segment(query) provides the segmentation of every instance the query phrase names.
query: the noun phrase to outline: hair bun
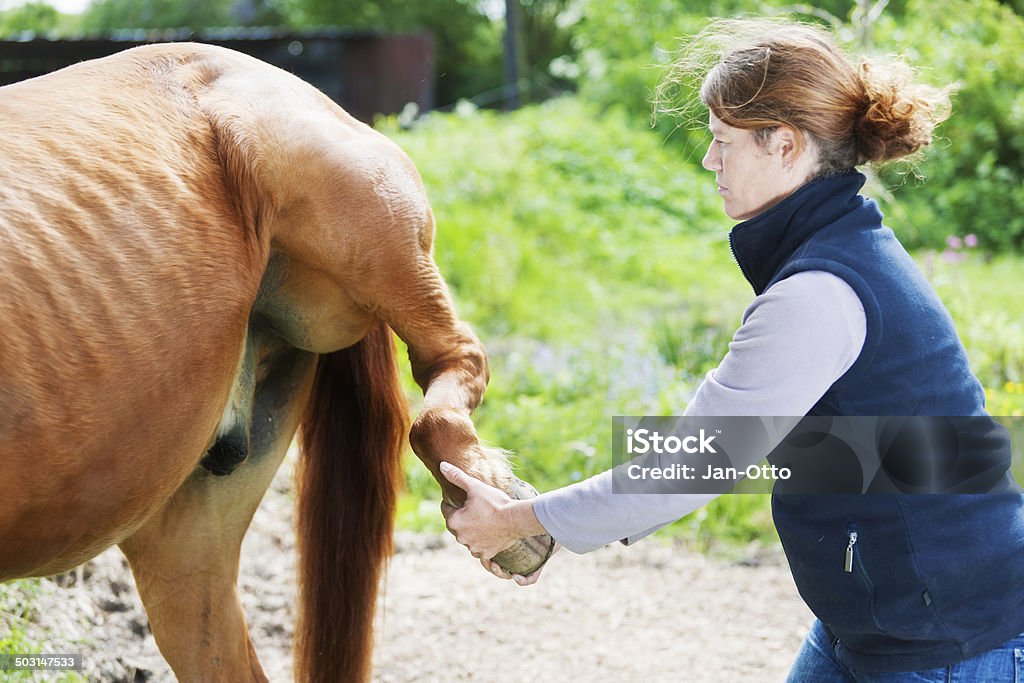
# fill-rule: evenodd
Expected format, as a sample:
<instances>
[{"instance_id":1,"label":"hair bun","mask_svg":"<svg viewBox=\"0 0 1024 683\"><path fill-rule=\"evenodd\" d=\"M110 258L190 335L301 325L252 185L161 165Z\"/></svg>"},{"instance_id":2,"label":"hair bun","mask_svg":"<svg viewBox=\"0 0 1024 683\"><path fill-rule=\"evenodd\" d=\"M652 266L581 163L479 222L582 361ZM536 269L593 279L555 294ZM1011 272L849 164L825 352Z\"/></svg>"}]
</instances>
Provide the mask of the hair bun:
<instances>
[{"instance_id":1,"label":"hair bun","mask_svg":"<svg viewBox=\"0 0 1024 683\"><path fill-rule=\"evenodd\" d=\"M865 59L859 65L858 71L864 93L863 111L854 126L860 163L898 159L912 154L930 144L935 126L949 116L950 104L947 88L942 90L914 82L913 70L905 63L896 60L881 67Z\"/></svg>"}]
</instances>

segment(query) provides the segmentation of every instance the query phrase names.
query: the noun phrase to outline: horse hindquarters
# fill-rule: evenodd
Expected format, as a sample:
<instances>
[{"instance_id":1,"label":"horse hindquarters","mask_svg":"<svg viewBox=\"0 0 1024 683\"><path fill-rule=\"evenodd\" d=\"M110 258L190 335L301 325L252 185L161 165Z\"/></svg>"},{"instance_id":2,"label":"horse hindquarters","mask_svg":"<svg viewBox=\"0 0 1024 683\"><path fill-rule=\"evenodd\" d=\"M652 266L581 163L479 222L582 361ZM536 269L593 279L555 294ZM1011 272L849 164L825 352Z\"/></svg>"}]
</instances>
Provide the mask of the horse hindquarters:
<instances>
[{"instance_id":1,"label":"horse hindquarters","mask_svg":"<svg viewBox=\"0 0 1024 683\"><path fill-rule=\"evenodd\" d=\"M364 681L370 678L373 616L381 567L390 554L395 506L401 475L401 451L407 429L407 406L399 382L391 330L385 323L377 323L361 341L351 347L320 356L313 391L301 428L302 455L298 476L298 505L297 536L300 560L300 614L296 634L296 680L313 683L324 681Z\"/></svg>"}]
</instances>

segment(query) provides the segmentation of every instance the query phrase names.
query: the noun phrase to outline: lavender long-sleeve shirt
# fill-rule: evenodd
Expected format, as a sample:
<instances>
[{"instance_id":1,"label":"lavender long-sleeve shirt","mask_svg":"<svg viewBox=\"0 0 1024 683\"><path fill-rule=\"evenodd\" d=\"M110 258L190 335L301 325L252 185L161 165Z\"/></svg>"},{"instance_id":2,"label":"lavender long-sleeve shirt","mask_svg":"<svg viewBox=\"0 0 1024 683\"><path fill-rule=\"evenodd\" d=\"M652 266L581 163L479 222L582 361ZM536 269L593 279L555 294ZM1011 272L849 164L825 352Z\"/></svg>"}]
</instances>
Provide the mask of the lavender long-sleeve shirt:
<instances>
[{"instance_id":1,"label":"lavender long-sleeve shirt","mask_svg":"<svg viewBox=\"0 0 1024 683\"><path fill-rule=\"evenodd\" d=\"M866 320L861 302L853 290L839 277L823 271L805 271L781 280L755 299L746 310L721 364L706 375L684 415L702 416L803 416L856 361L866 337ZM558 542L576 553L586 553L618 539L629 544L707 504L716 494L613 494L611 469L584 481L540 495L534 502L534 510L541 524ZM751 465L766 456L768 452L752 454Z\"/></svg>"}]
</instances>

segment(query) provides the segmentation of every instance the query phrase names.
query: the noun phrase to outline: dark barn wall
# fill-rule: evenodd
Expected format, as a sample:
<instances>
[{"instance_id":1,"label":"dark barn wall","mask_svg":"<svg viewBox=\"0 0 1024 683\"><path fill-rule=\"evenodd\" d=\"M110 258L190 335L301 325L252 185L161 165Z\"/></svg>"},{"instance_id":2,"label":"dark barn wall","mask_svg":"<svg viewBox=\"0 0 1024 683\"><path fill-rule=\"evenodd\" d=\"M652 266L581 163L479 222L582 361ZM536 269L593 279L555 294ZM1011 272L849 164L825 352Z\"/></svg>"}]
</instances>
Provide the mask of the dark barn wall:
<instances>
[{"instance_id":1,"label":"dark barn wall","mask_svg":"<svg viewBox=\"0 0 1024 683\"><path fill-rule=\"evenodd\" d=\"M433 88L434 58L432 41L426 36L422 35L398 35L367 39L352 39L346 45L346 56L343 81L346 85L346 97L351 106L357 111L380 112L390 113L399 111L409 102L415 102L424 113L433 107Z\"/></svg>"},{"instance_id":2,"label":"dark barn wall","mask_svg":"<svg viewBox=\"0 0 1024 683\"><path fill-rule=\"evenodd\" d=\"M314 85L358 119L371 124L375 115L398 113L408 102L415 102L421 111L429 111L433 104L434 45L429 34L392 35L358 32L325 31L312 33L278 33L269 31L248 30L227 32L149 31L122 32L111 38L52 40L0 40L0 86L38 76L81 61L98 58L140 45L158 42L192 41L219 45L243 52L293 73Z\"/></svg>"}]
</instances>

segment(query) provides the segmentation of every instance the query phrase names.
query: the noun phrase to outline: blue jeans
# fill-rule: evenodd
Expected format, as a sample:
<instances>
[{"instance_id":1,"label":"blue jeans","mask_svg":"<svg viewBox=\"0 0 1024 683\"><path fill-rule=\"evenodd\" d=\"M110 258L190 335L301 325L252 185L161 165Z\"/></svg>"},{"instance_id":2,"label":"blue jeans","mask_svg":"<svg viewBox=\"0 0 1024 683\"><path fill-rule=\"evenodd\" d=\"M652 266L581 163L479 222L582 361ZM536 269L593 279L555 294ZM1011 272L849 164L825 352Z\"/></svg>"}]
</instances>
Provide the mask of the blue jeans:
<instances>
[{"instance_id":1,"label":"blue jeans","mask_svg":"<svg viewBox=\"0 0 1024 683\"><path fill-rule=\"evenodd\" d=\"M865 673L850 669L836 657L833 645L820 621L815 620L800 649L787 679L787 683L908 683L912 682L929 683L1024 683L1024 634L980 655L948 667L912 672L878 673Z\"/></svg>"}]
</instances>

